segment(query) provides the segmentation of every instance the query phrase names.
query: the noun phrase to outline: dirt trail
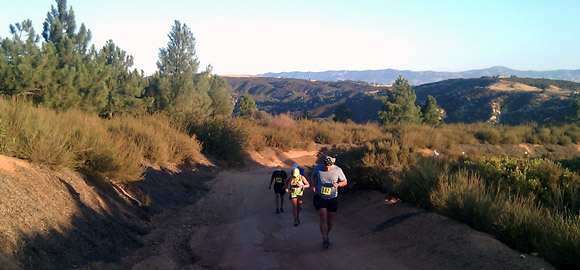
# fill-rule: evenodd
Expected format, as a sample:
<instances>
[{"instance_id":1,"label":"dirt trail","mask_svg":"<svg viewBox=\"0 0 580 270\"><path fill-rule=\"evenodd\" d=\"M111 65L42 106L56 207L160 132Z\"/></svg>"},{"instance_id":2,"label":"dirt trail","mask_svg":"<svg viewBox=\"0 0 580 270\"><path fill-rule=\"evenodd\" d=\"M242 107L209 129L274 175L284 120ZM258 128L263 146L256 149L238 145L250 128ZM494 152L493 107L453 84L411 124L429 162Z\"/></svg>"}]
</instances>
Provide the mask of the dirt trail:
<instances>
[{"instance_id":1,"label":"dirt trail","mask_svg":"<svg viewBox=\"0 0 580 270\"><path fill-rule=\"evenodd\" d=\"M267 166L255 166L242 171L228 171L220 173L210 184L208 194L173 217L158 217L162 227L153 231L143 239L145 246L117 265L93 265L92 270L104 267L115 269L337 269L556 269L541 259L514 251L487 235L473 230L469 227L432 212L414 208L377 192L364 192L341 197L340 209L330 236L334 245L329 249L322 249L317 214L312 205L312 192L306 192L300 226L294 228L290 204L286 199L283 214L274 214L275 207L273 190L268 190L268 182L275 165L281 161L287 166L292 160L265 158ZM313 161L315 157L303 157L294 160Z\"/></svg>"},{"instance_id":2,"label":"dirt trail","mask_svg":"<svg viewBox=\"0 0 580 270\"><path fill-rule=\"evenodd\" d=\"M321 249L321 238L318 226L318 217L311 203L311 194L306 196L301 218L302 224L295 228L292 222L291 205L286 201L285 212L277 215L274 211L273 190L267 190L268 178L272 171L271 167L236 174L230 173L223 173L212 188L212 192L199 205L198 211L218 217L223 217L223 225L198 231L189 243L198 260L197 264L205 267L225 269L363 269L403 268L393 259L380 254L381 244L361 239L358 232L339 223L333 230L331 234L334 244L331 251Z\"/></svg>"}]
</instances>

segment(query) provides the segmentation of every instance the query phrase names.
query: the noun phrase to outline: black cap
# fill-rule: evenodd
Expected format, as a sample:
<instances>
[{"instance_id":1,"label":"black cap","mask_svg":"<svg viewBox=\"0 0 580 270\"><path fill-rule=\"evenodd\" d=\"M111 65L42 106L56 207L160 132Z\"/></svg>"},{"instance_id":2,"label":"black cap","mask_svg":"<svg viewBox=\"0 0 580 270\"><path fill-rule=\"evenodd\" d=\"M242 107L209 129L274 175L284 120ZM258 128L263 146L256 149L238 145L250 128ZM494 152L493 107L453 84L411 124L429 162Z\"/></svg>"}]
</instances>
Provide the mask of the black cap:
<instances>
[{"instance_id":1,"label":"black cap","mask_svg":"<svg viewBox=\"0 0 580 270\"><path fill-rule=\"evenodd\" d=\"M323 164L324 162L325 166L330 166L334 164L336 159L330 156L325 156L323 159Z\"/></svg>"}]
</instances>

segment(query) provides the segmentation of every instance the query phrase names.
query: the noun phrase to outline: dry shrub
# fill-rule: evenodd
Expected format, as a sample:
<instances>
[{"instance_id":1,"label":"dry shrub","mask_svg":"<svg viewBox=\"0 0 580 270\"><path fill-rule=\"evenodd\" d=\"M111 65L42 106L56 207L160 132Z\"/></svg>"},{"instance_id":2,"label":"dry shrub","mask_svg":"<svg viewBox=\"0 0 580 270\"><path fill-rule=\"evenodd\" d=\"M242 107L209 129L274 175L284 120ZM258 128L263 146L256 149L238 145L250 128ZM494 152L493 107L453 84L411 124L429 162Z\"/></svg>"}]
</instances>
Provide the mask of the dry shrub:
<instances>
[{"instance_id":1,"label":"dry shrub","mask_svg":"<svg viewBox=\"0 0 580 270\"><path fill-rule=\"evenodd\" d=\"M280 114L272 117L268 122L269 127L276 129L290 129L295 127L296 125L296 121L291 117L289 113L285 113L287 114Z\"/></svg>"},{"instance_id":2,"label":"dry shrub","mask_svg":"<svg viewBox=\"0 0 580 270\"><path fill-rule=\"evenodd\" d=\"M247 142L248 135L246 134L242 123L233 119L223 117L225 118L213 118L189 124L188 133L196 135L197 139L201 141L203 145L203 151L208 154L223 161L228 165L236 166L237 165L243 165L247 156L248 143Z\"/></svg>"},{"instance_id":3,"label":"dry shrub","mask_svg":"<svg viewBox=\"0 0 580 270\"><path fill-rule=\"evenodd\" d=\"M11 103L5 100L1 100L2 104L2 110L1 114L4 119L8 136L13 138L14 144L12 151L7 154L39 163L45 164L54 167L74 167L76 164L74 154L71 150L70 142L68 139L70 131L70 127L63 122L60 114L50 110L41 108L36 108L26 103L19 102Z\"/></svg>"},{"instance_id":4,"label":"dry shrub","mask_svg":"<svg viewBox=\"0 0 580 270\"><path fill-rule=\"evenodd\" d=\"M439 188L440 182L439 178L442 173L446 173L448 170L443 162L441 162L432 158L418 158L403 169L402 177L399 184L396 187L396 191L401 197L407 201L415 203L420 206L428 208L432 207L430 199L431 193L435 190Z\"/></svg>"},{"instance_id":5,"label":"dry shrub","mask_svg":"<svg viewBox=\"0 0 580 270\"><path fill-rule=\"evenodd\" d=\"M140 118L126 117L120 117L113 120L105 120L77 110L58 112L43 108L38 108L26 103L0 100L0 118L5 125L7 137L12 138L10 155L53 167L66 167L82 171L95 181L102 182L108 179L120 182L129 182L139 180L144 170L141 164L144 156L158 162L194 160L199 154L200 145L195 139L170 127L167 120L158 116L149 116Z\"/></svg>"},{"instance_id":6,"label":"dry shrub","mask_svg":"<svg viewBox=\"0 0 580 270\"><path fill-rule=\"evenodd\" d=\"M485 186L485 181L477 175L466 170L461 170L455 173L444 172L440 174L438 178L439 182L438 187L433 190L430 194L430 202L433 208L440 212L481 230L488 231L492 228L492 220L498 209L494 205L491 197Z\"/></svg>"},{"instance_id":7,"label":"dry shrub","mask_svg":"<svg viewBox=\"0 0 580 270\"><path fill-rule=\"evenodd\" d=\"M382 128L376 123L357 124L348 122L350 123L343 124L345 127L347 140L351 143L357 144L361 144L367 141L372 141L380 139L392 139L392 134L384 132Z\"/></svg>"},{"instance_id":8,"label":"dry shrub","mask_svg":"<svg viewBox=\"0 0 580 270\"><path fill-rule=\"evenodd\" d=\"M200 157L201 145L194 136L190 136L173 128L169 124L170 122L168 118L162 115L154 115L152 116L144 116L137 118L125 117L115 119L109 123L109 130L115 134L123 134L140 148L145 158L155 163L162 164L170 162L177 163L192 163Z\"/></svg>"}]
</instances>

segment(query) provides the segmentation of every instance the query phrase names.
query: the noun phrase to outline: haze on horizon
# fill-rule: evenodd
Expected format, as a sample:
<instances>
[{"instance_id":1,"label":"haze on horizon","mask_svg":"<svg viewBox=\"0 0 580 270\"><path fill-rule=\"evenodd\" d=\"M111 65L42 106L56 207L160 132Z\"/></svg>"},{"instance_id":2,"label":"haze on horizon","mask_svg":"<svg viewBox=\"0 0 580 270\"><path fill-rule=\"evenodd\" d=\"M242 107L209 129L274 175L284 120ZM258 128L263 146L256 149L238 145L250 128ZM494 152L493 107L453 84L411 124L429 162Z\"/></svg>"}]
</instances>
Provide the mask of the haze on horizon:
<instances>
[{"instance_id":1,"label":"haze on horizon","mask_svg":"<svg viewBox=\"0 0 580 270\"><path fill-rule=\"evenodd\" d=\"M257 0L248 2L229 0L203 1L174 0L161 2L152 0L102 1L67 0L68 6L73 8L78 26L82 23L93 33L92 43L99 49L110 39L135 59L134 67L148 75L155 72L159 49L167 46L169 32L175 19L190 26L195 36L197 54L203 68L211 63L215 74L258 74L271 72L394 69L420 71L461 71L499 66L520 70L535 70L580 69L580 18L577 14L580 9L580 1L566 0L544 1L458 1L397 1L363 0L273 1ZM11 1L3 0L0 21L0 38L10 38L9 25L31 18L37 33L42 33L42 25L51 6L57 3L53 0L29 0Z\"/></svg>"}]
</instances>

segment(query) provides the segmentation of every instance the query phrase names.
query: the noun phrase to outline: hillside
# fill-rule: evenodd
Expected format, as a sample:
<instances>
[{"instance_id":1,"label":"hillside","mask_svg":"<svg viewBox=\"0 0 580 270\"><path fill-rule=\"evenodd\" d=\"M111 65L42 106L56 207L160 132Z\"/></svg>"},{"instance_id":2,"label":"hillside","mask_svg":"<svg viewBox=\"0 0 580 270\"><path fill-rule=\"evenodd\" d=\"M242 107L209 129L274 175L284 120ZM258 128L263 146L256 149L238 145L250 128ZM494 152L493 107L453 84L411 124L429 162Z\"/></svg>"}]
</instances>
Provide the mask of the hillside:
<instances>
[{"instance_id":1,"label":"hillside","mask_svg":"<svg viewBox=\"0 0 580 270\"><path fill-rule=\"evenodd\" d=\"M237 101L240 96L247 92L253 96L259 109L272 114L276 114L289 112L296 117L304 116L304 111L308 111L309 117L320 118L326 118L332 115L334 110L338 105L345 104L353 113L353 121L361 123L378 120L377 112L381 106L381 94L385 92L387 86L375 86L364 82L342 81L337 82L291 79L260 77L225 77L228 83L228 91L233 97Z\"/></svg>"},{"instance_id":2,"label":"hillside","mask_svg":"<svg viewBox=\"0 0 580 270\"><path fill-rule=\"evenodd\" d=\"M513 125L533 121L540 124L545 124L553 122L566 122L566 116L574 113L573 103L576 95L580 88L580 83L557 80L510 77L484 77L475 79L456 79L421 85L414 88L418 104L424 101L429 94L435 97L439 106L446 111L445 123L468 123L489 121L496 123Z\"/></svg>"},{"instance_id":3,"label":"hillside","mask_svg":"<svg viewBox=\"0 0 580 270\"><path fill-rule=\"evenodd\" d=\"M369 70L359 71L345 70L314 72L290 72L270 73L260 74L261 76L270 77L292 78L303 79L310 79L328 81L348 80L359 81L363 81L381 84L392 84L399 75L403 76L413 85L417 85L450 79L463 78L478 78L484 76L499 76L497 75L539 78L545 78L580 82L580 70L564 70L542 71L523 71L511 69L501 66L491 67L492 68L465 71L461 72L418 71L389 69L377 70Z\"/></svg>"},{"instance_id":4,"label":"hillside","mask_svg":"<svg viewBox=\"0 0 580 270\"><path fill-rule=\"evenodd\" d=\"M566 116L574 113L572 105L576 94L580 89L580 83L558 80L511 77L483 77L472 79L455 79L420 85L414 87L417 97L416 105L420 105L429 94L436 98L439 106L446 111L445 123L468 123L489 121L496 123L513 125L533 121L542 124L566 121ZM353 121L360 123L378 120L377 112L381 109L382 104L381 99L389 88L385 86L377 86L362 82L346 81L336 82L264 77L226 77L229 86L228 90L236 100L246 91L253 95L259 109L274 114L289 112L296 117L303 115L306 109L311 117L326 118L332 115L334 109L341 104L345 104L353 113Z\"/></svg>"}]
</instances>

